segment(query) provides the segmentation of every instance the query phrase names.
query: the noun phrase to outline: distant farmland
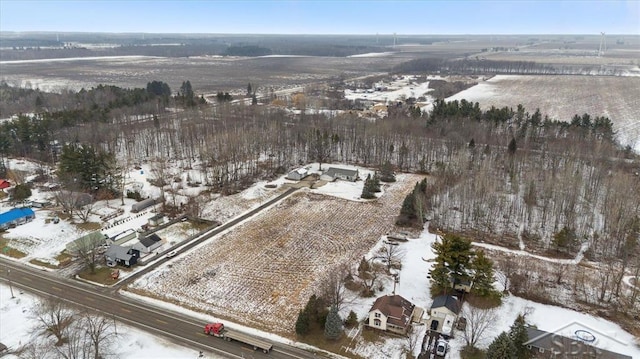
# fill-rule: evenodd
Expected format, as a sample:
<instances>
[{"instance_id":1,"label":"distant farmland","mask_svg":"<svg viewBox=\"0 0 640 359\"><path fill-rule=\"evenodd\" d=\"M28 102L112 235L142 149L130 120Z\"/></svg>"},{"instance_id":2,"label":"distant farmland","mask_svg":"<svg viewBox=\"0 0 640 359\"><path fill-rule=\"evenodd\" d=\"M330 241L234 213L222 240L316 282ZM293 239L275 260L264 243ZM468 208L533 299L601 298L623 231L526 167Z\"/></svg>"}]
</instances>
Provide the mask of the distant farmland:
<instances>
[{"instance_id":1,"label":"distant farmland","mask_svg":"<svg viewBox=\"0 0 640 359\"><path fill-rule=\"evenodd\" d=\"M479 102L482 108L510 106L514 108L520 103L532 114L538 107L542 114L554 119L569 121L574 115L587 113L593 116L606 116L611 119L622 143L631 145L640 151L640 77L565 76L536 76L498 75L469 89L448 98L448 100L464 99L475 102Z\"/></svg>"}]
</instances>

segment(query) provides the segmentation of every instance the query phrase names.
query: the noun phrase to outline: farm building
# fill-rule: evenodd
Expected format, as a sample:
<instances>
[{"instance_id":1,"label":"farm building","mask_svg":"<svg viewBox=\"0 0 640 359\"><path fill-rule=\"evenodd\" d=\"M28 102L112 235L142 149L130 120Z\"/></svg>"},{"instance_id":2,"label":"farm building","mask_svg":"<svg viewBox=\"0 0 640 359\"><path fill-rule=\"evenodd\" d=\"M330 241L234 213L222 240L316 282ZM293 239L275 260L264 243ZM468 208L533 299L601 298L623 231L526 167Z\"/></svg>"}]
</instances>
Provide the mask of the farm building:
<instances>
[{"instance_id":1,"label":"farm building","mask_svg":"<svg viewBox=\"0 0 640 359\"><path fill-rule=\"evenodd\" d=\"M153 206L156 202L154 199L150 198L143 200L132 205L131 212L137 213L151 206Z\"/></svg>"},{"instance_id":2,"label":"farm building","mask_svg":"<svg viewBox=\"0 0 640 359\"><path fill-rule=\"evenodd\" d=\"M29 208L15 208L1 214L0 215L0 229L4 230L8 228L14 227L17 225L25 223L34 219L35 218L35 214L33 210Z\"/></svg>"},{"instance_id":3,"label":"farm building","mask_svg":"<svg viewBox=\"0 0 640 359\"><path fill-rule=\"evenodd\" d=\"M108 249L105 254L105 258L107 266L114 267L119 264L129 267L136 264L138 259L140 256L140 252L136 249L129 247L125 247L117 245L111 245Z\"/></svg>"},{"instance_id":4,"label":"farm building","mask_svg":"<svg viewBox=\"0 0 640 359\"><path fill-rule=\"evenodd\" d=\"M321 175L320 179L326 181L331 182L339 179L354 182L358 179L358 170L356 169L354 170L338 168L334 167L330 167Z\"/></svg>"},{"instance_id":5,"label":"farm building","mask_svg":"<svg viewBox=\"0 0 640 359\"><path fill-rule=\"evenodd\" d=\"M288 173L287 178L287 179L294 180L301 180L309 175L308 169L304 168L299 168Z\"/></svg>"},{"instance_id":6,"label":"farm building","mask_svg":"<svg viewBox=\"0 0 640 359\"><path fill-rule=\"evenodd\" d=\"M86 251L87 250L91 250L100 246L106 244L107 236L98 231L93 232L78 238L75 240L66 244L65 248L70 254L74 254L80 250Z\"/></svg>"},{"instance_id":7,"label":"farm building","mask_svg":"<svg viewBox=\"0 0 640 359\"><path fill-rule=\"evenodd\" d=\"M142 253L150 253L164 244L166 241L158 236L158 235L154 233L148 236L142 238L134 244L133 244L132 248L137 250Z\"/></svg>"},{"instance_id":8,"label":"farm building","mask_svg":"<svg viewBox=\"0 0 640 359\"><path fill-rule=\"evenodd\" d=\"M365 324L372 328L399 334L406 334L412 322L420 320L423 312L420 308L416 308L414 304L399 295L385 295L376 300L370 310L368 319Z\"/></svg>"},{"instance_id":9,"label":"farm building","mask_svg":"<svg viewBox=\"0 0 640 359\"><path fill-rule=\"evenodd\" d=\"M431 306L430 312L429 329L447 336L451 335L454 323L456 320L461 308L461 304L458 299L450 295L441 295L435 298Z\"/></svg>"}]
</instances>

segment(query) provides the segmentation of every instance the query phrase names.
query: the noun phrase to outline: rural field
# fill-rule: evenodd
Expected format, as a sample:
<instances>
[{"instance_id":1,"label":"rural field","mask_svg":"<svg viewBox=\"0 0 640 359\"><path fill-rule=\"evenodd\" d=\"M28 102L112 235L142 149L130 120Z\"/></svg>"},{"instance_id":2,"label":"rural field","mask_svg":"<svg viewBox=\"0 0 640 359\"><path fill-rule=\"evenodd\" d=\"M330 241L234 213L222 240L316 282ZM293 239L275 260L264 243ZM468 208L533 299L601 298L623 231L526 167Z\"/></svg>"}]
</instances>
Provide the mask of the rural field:
<instances>
[{"instance_id":1,"label":"rural field","mask_svg":"<svg viewBox=\"0 0 640 359\"><path fill-rule=\"evenodd\" d=\"M493 106L498 107L509 106L515 108L521 103L532 114L538 107L542 114L554 119L565 121L570 121L575 114L581 115L587 113L593 116L606 116L612 121L622 143L628 144L640 151L640 77L571 76L497 75L490 79L448 98L447 100L457 100L466 99L467 101L478 102L483 109L487 109Z\"/></svg>"},{"instance_id":2,"label":"rural field","mask_svg":"<svg viewBox=\"0 0 640 359\"><path fill-rule=\"evenodd\" d=\"M230 232L213 238L195 250L137 280L132 286L134 292L168 301L200 311L286 336L291 335L297 314L325 276L343 263L354 265L379 241L380 236L392 230L394 221L405 196L422 176L406 174L398 176L398 181L385 187L383 196L372 202L358 202L302 190Z\"/></svg>"}]
</instances>

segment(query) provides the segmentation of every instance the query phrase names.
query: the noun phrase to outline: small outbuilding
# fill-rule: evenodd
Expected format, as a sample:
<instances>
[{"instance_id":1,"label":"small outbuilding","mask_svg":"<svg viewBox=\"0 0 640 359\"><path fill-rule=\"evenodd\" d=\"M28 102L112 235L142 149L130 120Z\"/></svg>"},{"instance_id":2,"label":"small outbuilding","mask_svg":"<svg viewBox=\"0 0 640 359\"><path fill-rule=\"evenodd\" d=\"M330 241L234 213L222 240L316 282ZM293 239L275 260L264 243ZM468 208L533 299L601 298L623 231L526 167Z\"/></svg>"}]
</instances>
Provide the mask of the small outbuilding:
<instances>
[{"instance_id":1,"label":"small outbuilding","mask_svg":"<svg viewBox=\"0 0 640 359\"><path fill-rule=\"evenodd\" d=\"M35 218L35 214L33 210L29 208L15 208L1 214L0 215L0 230L5 230L30 221Z\"/></svg>"},{"instance_id":2,"label":"small outbuilding","mask_svg":"<svg viewBox=\"0 0 640 359\"><path fill-rule=\"evenodd\" d=\"M354 182L358 179L358 170L356 169L353 170L333 167L329 167L320 177L320 179L329 182L336 181L334 180L339 179Z\"/></svg>"},{"instance_id":3,"label":"small outbuilding","mask_svg":"<svg viewBox=\"0 0 640 359\"><path fill-rule=\"evenodd\" d=\"M159 213L160 214L157 214L148 219L148 225L152 227L155 227L163 223L164 223L165 217L164 215Z\"/></svg>"}]
</instances>

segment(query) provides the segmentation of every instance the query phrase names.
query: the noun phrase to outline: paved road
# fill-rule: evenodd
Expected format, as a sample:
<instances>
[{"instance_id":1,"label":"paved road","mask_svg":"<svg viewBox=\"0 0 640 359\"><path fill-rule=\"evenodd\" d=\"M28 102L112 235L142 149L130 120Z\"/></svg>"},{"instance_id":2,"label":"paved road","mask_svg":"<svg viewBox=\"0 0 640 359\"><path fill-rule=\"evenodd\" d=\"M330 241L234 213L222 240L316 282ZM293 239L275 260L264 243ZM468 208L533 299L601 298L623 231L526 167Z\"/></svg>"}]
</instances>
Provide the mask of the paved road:
<instances>
[{"instance_id":1,"label":"paved road","mask_svg":"<svg viewBox=\"0 0 640 359\"><path fill-rule=\"evenodd\" d=\"M15 291L19 288L40 296L54 296L75 304L79 306L96 310L108 317L112 316L115 320L144 330L152 334L162 336L183 346L213 354L225 358L272 358L287 359L296 358L300 359L315 358L314 354L300 349L276 343L269 354L265 354L259 351L254 351L245 344L234 342L228 342L219 338L211 337L203 334L203 321L178 313L160 308L156 308L146 303L120 296L105 288L99 288L80 282L60 278L48 272L36 270L23 264L0 258L0 279L6 283L10 279Z\"/></svg>"}]
</instances>

